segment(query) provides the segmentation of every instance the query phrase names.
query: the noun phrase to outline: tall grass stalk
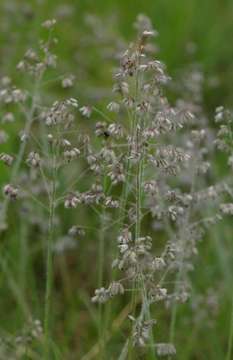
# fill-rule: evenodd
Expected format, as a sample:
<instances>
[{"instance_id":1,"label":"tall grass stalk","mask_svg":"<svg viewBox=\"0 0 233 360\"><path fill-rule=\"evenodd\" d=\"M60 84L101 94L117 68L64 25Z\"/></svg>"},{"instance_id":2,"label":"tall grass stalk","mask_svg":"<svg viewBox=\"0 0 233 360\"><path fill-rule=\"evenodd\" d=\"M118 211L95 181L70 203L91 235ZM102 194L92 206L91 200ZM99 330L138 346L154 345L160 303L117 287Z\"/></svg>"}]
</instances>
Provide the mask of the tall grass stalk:
<instances>
[{"instance_id":1,"label":"tall grass stalk","mask_svg":"<svg viewBox=\"0 0 233 360\"><path fill-rule=\"evenodd\" d=\"M230 322L230 326L228 342L228 347L227 351L226 360L231 360L232 358L233 339L233 295L232 297L231 311Z\"/></svg>"},{"instance_id":2,"label":"tall grass stalk","mask_svg":"<svg viewBox=\"0 0 233 360\"><path fill-rule=\"evenodd\" d=\"M171 319L169 333L169 339L170 343L174 343L175 337L175 330L177 318L177 314L178 306L177 302L176 302L172 304L172 306ZM181 227L180 232L180 238L182 241L184 249L185 247L188 239L186 239L186 228L188 227L190 220L191 210L191 206L190 206L187 211L185 218L185 220ZM183 253L180 260L179 268L178 272L175 277L175 288L174 292L176 293L178 289L179 284L182 278L184 270L183 268L184 258L185 254ZM196 173L197 159L194 159L192 172L191 189L191 193L190 191L191 196L193 196L195 189ZM168 358L171 359L171 357Z\"/></svg>"},{"instance_id":3,"label":"tall grass stalk","mask_svg":"<svg viewBox=\"0 0 233 360\"><path fill-rule=\"evenodd\" d=\"M98 256L98 285L100 289L103 284L104 263L105 257L105 207L103 207L100 216L100 230L99 235ZM105 346L106 340L105 338L106 334L105 323L103 320L103 304L99 304L98 309L98 332L100 348L100 355L103 360L105 359ZM107 191L106 186L107 182L107 178L105 172L103 175L103 187L104 193Z\"/></svg>"},{"instance_id":4,"label":"tall grass stalk","mask_svg":"<svg viewBox=\"0 0 233 360\"><path fill-rule=\"evenodd\" d=\"M24 128L23 133L28 135L29 134L33 124L34 120L34 116L37 106L38 99L39 95L39 89L43 73L41 73L35 81L33 90L32 92L32 96L31 105L29 110L27 110L23 108L22 111L26 119L26 122ZM20 145L16 160L14 163L11 173L10 179L10 183L14 183L15 179L17 179L25 153L27 144L27 141L22 141ZM5 197L0 213L0 231L5 229L6 224L6 220L9 203L9 198Z\"/></svg>"},{"instance_id":5,"label":"tall grass stalk","mask_svg":"<svg viewBox=\"0 0 233 360\"><path fill-rule=\"evenodd\" d=\"M52 299L53 277L53 251L54 229L55 202L56 200L56 181L57 171L56 156L55 151L53 155L52 170L52 186L51 193L49 197L49 213L48 236L48 240L46 244L47 248L46 267L46 279L45 302L44 327L45 350L44 356L46 360L51 358L50 355L50 346L52 338L51 329L51 317L52 319L51 312Z\"/></svg>"}]
</instances>

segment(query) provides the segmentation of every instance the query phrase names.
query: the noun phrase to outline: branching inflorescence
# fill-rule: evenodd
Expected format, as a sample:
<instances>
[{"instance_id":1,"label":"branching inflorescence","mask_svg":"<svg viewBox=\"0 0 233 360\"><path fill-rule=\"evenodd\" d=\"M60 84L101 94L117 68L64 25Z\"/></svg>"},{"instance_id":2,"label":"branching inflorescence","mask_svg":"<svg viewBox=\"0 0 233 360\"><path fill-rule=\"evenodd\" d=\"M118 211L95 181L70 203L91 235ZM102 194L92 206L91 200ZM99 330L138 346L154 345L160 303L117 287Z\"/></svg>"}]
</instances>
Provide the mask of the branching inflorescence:
<instances>
[{"instance_id":1,"label":"branching inflorescence","mask_svg":"<svg viewBox=\"0 0 233 360\"><path fill-rule=\"evenodd\" d=\"M6 106L16 106L26 119L18 155L14 156L5 152L0 155L0 160L7 166L12 167L11 181L3 187L5 198L0 210L2 227L6 228L6 218L9 201L18 199L27 205L29 201L35 202L44 214L42 219L49 218L46 228L40 231L47 234L44 244L47 248L44 322L45 358L50 359L51 345L51 315L53 299L54 255L76 247L76 238L85 235L85 227L77 221L67 232L66 236L57 242L57 226L60 208L65 206L65 211L87 207L97 215L99 231L95 233L95 247L98 239L98 284L91 301L100 304L99 333L101 343L105 346L105 329L101 332L102 320L108 325L103 313L103 304L120 294L130 300L128 319L130 329L122 352L132 358L136 346L142 351L156 351L158 356L170 356L176 353L174 341L177 309L177 304L188 300L192 290L189 274L193 269L195 256L198 252L197 244L202 238L208 226L221 220L223 214L233 214L233 203L217 204L223 193L233 197L230 187L225 183L210 185L206 176L210 170L208 155L213 150L209 145L212 133L203 127L203 116L198 105L181 99L171 106L165 94L171 81L162 62L154 58L154 40L158 34L147 17L140 15L136 20L137 38L120 56L120 67L114 73L113 99L106 106L82 105L73 97L53 102L51 106L39 95L40 87L45 71L56 66L56 56L50 52L50 46L57 41L50 36L56 20L48 20L43 25L49 32L49 41L40 43L40 54L30 49L18 65L18 70L31 74L35 80L35 89L32 95L15 87L7 77L1 80L0 101ZM222 125L215 143L229 154L228 164L232 167L232 123L230 114L221 107L216 111L216 121L226 120L226 125ZM169 342L153 332L154 325L157 329L159 334L159 322L155 315L163 302L171 315ZM72 75L62 80L62 88L71 88L76 78ZM203 216L203 207L210 203L214 205L211 216ZM3 119L6 123L14 120L14 114L7 109ZM84 123L96 119L95 129L85 130ZM105 248L110 249L111 262L105 252ZM189 86L190 91L199 92L199 88ZM24 160L24 174L20 176L20 169ZM6 134L1 132L1 143L6 139ZM110 268L112 273L107 275L105 270ZM193 98L199 102L200 95Z\"/></svg>"}]
</instances>

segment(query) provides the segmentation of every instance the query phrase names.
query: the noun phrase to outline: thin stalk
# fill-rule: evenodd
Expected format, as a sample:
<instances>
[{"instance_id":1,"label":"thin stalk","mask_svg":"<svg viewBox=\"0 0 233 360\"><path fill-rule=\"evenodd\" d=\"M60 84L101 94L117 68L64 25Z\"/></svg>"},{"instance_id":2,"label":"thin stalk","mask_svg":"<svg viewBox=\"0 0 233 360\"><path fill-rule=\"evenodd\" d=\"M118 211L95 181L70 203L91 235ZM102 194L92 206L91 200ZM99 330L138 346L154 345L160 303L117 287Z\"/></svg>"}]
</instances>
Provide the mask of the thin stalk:
<instances>
[{"instance_id":1,"label":"thin stalk","mask_svg":"<svg viewBox=\"0 0 233 360\"><path fill-rule=\"evenodd\" d=\"M26 299L26 294L25 289L26 291L27 277L27 273L29 256L28 251L28 238L27 223L26 225L24 221L21 221L20 232L20 281L22 292L25 296Z\"/></svg>"},{"instance_id":2,"label":"thin stalk","mask_svg":"<svg viewBox=\"0 0 233 360\"><path fill-rule=\"evenodd\" d=\"M50 356L51 332L51 311L53 280L53 254L52 250L54 235L54 226L55 204L56 186L55 181L56 183L56 164L55 153L54 155L53 162L52 187L51 194L49 198L49 222L48 235L47 248L46 271L46 280L45 303L44 325L45 347L45 359L47 360L51 359Z\"/></svg>"},{"instance_id":3,"label":"thin stalk","mask_svg":"<svg viewBox=\"0 0 233 360\"><path fill-rule=\"evenodd\" d=\"M101 225L99 235L98 256L98 288L102 287L103 283L104 260L105 252L105 208L103 204L102 211L100 217ZM101 359L105 359L105 348L104 350L105 342L105 327L103 323L103 305L99 303L98 314L98 334L99 338L100 348ZM104 172L103 187L104 193L106 192L107 182L107 178L105 173Z\"/></svg>"},{"instance_id":4,"label":"thin stalk","mask_svg":"<svg viewBox=\"0 0 233 360\"><path fill-rule=\"evenodd\" d=\"M142 282L141 280L143 292L142 293L142 300L143 298L141 314L142 318L143 318L144 315L147 320L151 320L150 305L149 301L148 300L147 292L144 279L142 274L141 273L142 278ZM150 335L150 343L149 347L150 355L153 356L153 359L156 359L156 357L153 350L154 342L153 330L151 330Z\"/></svg>"},{"instance_id":5,"label":"thin stalk","mask_svg":"<svg viewBox=\"0 0 233 360\"><path fill-rule=\"evenodd\" d=\"M28 113L25 110L26 122L24 129L24 134L29 134L31 128L34 120L34 115L37 105L38 91L41 80L42 74L41 74L39 78L35 82L31 106L31 107ZM22 163L26 148L27 143L28 142L25 141L21 142L17 158L16 159L13 166L10 178L10 183L12 183L17 179L21 164ZM9 199L7 196L4 200L0 214L0 231L5 229L6 227L6 220L7 212L9 204Z\"/></svg>"},{"instance_id":6,"label":"thin stalk","mask_svg":"<svg viewBox=\"0 0 233 360\"><path fill-rule=\"evenodd\" d=\"M104 258L104 245L105 227L105 210L104 206L103 206L101 214L101 220L100 218L101 224L100 233L99 237L100 237L98 253L99 266L98 267L98 286L101 287L103 282L103 276ZM104 174L104 193L106 189L106 177Z\"/></svg>"},{"instance_id":7,"label":"thin stalk","mask_svg":"<svg viewBox=\"0 0 233 360\"><path fill-rule=\"evenodd\" d=\"M174 343L175 333L175 329L177 317L177 303L175 302L172 306L171 320L169 334L169 339L170 343ZM186 242L186 236L185 232L190 220L191 207L189 207L186 216L185 221L180 231L180 238L182 239L183 243L183 248L185 248ZM179 282L182 278L183 274L183 270L184 254L182 254L180 261L181 263L179 268L178 273L176 276L175 283L175 292L177 291ZM191 191L191 195L193 196L195 188L196 172L196 159L193 160L195 160L194 164L194 168L192 176ZM169 360L172 359L170 355Z\"/></svg>"},{"instance_id":8,"label":"thin stalk","mask_svg":"<svg viewBox=\"0 0 233 360\"><path fill-rule=\"evenodd\" d=\"M133 137L136 144L136 148L138 152L139 149L139 154L140 158L136 167L136 188L135 192L136 206L136 213L135 234L134 241L140 237L141 225L141 202L142 182L143 160L143 155L141 158L139 146L140 142L140 128L139 119L137 115L137 109L135 108L133 121L132 128ZM137 302L136 300L137 286L137 281L134 280L132 286L132 293L131 302L133 317L135 314ZM140 88L139 79L139 73L137 69L135 80L135 103L139 102L139 92ZM129 343L129 360L133 359L133 345L132 341L133 329ZM140 63L140 58L138 58L138 67Z\"/></svg>"},{"instance_id":9,"label":"thin stalk","mask_svg":"<svg viewBox=\"0 0 233 360\"><path fill-rule=\"evenodd\" d=\"M228 342L228 348L226 358L226 360L231 360L232 358L233 339L233 295L232 297L232 303L231 307L232 305L231 311L230 328Z\"/></svg>"}]
</instances>

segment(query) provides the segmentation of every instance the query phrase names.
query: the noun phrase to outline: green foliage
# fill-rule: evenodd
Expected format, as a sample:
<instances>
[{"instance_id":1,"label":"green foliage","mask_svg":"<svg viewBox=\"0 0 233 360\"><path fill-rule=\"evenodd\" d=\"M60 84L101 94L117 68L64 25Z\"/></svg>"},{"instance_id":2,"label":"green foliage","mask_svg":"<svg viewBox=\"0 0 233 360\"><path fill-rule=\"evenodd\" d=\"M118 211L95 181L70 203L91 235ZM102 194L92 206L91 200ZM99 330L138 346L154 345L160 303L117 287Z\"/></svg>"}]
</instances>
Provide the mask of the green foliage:
<instances>
[{"instance_id":1,"label":"green foliage","mask_svg":"<svg viewBox=\"0 0 233 360\"><path fill-rule=\"evenodd\" d=\"M55 98L74 97L84 103L101 98L108 91L112 83L112 65L117 63L101 55L101 48L97 45L86 42L86 36L91 32L85 21L86 14L94 14L100 16L106 26L105 31L112 33L116 37L131 40L133 35L132 24L139 13L144 13L150 17L159 34L160 58L168 65L168 73L177 78L181 70L193 62L200 63L207 78L204 90L204 109L213 119L214 107L221 105L231 106L233 102L233 50L232 43L233 23L232 19L233 4L231 0L127 0L37 1L0 1L0 75L9 74L19 87L28 86L32 91L33 85L16 70L16 66L28 47L34 47L39 37L46 37L46 31L41 28L41 23L48 18L57 18L58 24L54 32L59 41L56 47L60 73L65 74L75 74L77 81L72 89L65 90L54 80L55 72L51 69L45 77L43 87L43 98L50 104ZM177 319L175 329L175 341L179 360L194 359L230 360L229 350L232 339L228 340L231 326L233 269L232 264L232 220L227 220L214 226L200 246L196 268L192 276L192 290L193 298L188 303L177 308ZM53 359L102 359L98 352L99 311L90 300L96 286L97 270L96 259L97 248L90 239L85 244L80 242L77 253L59 257L55 268L55 285L56 297L53 301L54 325ZM33 319L42 319L43 315L45 280L43 247L39 244L44 241L37 232L36 225L29 229L25 226L26 222L18 220L17 210L10 208L9 224L10 232L0 232L0 304L1 312L0 337L15 335ZM106 359L115 359L115 354L119 354L125 341L127 330L122 324L127 315L124 311L130 299L123 304L119 301L109 307L104 314L104 321L107 325L108 333L104 335L107 340ZM193 313L200 294L207 294L209 288L218 293L219 309L212 322L208 309L203 309L203 319L196 319ZM16 152L18 147L18 132L22 126L23 117L19 116L13 124L5 125L11 140L1 146L1 152ZM94 215L88 209L78 213L79 221L87 227L91 224L93 228L89 237L95 237L99 225ZM156 315L160 321L159 333L155 333L158 339L169 332L170 321L165 310ZM221 180L226 172L226 160L223 155L215 157L214 170L217 179ZM63 209L59 211L64 221L55 231L63 232L73 224L75 218L68 215ZM0 162L0 180L1 188L9 180L9 171ZM33 342L32 350L25 359L39 359L42 353ZM71 14L68 7L66 16L59 16L59 8L72 4ZM196 44L196 54L187 54L187 45L191 42ZM21 209L20 219L26 218L27 214ZM82 182L79 189L85 189L87 184ZM107 265L112 262L107 253ZM146 359L154 359L153 355L148 354ZM216 126L213 120L210 124L214 130ZM84 126L89 130L93 124L88 124ZM145 358L140 353L137 358ZM87 92L88 87L95 90ZM0 108L0 117L4 114ZM107 236L111 237L111 228ZM108 271L106 265L103 270Z\"/></svg>"}]
</instances>

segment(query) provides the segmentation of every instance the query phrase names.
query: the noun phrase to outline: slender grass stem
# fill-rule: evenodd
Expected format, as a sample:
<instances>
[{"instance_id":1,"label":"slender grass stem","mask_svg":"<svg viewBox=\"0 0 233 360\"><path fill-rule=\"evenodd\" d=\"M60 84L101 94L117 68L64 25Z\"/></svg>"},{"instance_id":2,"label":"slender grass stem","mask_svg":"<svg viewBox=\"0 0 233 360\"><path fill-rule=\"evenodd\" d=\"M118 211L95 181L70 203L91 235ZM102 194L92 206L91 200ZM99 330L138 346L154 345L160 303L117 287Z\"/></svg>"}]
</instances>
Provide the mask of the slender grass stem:
<instances>
[{"instance_id":1,"label":"slender grass stem","mask_svg":"<svg viewBox=\"0 0 233 360\"><path fill-rule=\"evenodd\" d=\"M232 297L231 313L230 324L230 328L228 342L228 347L227 351L226 360L231 360L232 358L233 339L233 295Z\"/></svg>"},{"instance_id":2,"label":"slender grass stem","mask_svg":"<svg viewBox=\"0 0 233 360\"><path fill-rule=\"evenodd\" d=\"M36 106L38 96L38 92L40 83L41 82L42 74L41 74L39 78L35 81L35 83L33 91L32 101L30 109L28 112L25 112L26 119L26 123L24 128L24 132L25 134L29 134L31 128L34 120L34 115L37 105ZM14 163L11 174L10 179L10 183L14 182L16 178L17 179L20 168L26 149L27 141L22 141L24 142L21 142L17 157L15 162ZM0 231L5 229L6 227L6 219L9 203L9 198L5 198L0 212Z\"/></svg>"},{"instance_id":3,"label":"slender grass stem","mask_svg":"<svg viewBox=\"0 0 233 360\"><path fill-rule=\"evenodd\" d=\"M52 250L54 235L54 219L55 211L56 181L56 160L55 153L53 157L52 182L52 186L51 195L49 198L49 222L48 235L47 248L46 271L46 279L45 302L44 326L45 345L44 354L46 360L51 359L50 355L51 333L51 307L52 299L53 277L53 254Z\"/></svg>"},{"instance_id":4,"label":"slender grass stem","mask_svg":"<svg viewBox=\"0 0 233 360\"><path fill-rule=\"evenodd\" d=\"M174 343L175 334L175 330L177 318L177 303L175 302L172 306L171 319L169 333L169 339L170 343ZM188 209L187 213L182 226L180 230L179 236L183 243L183 247L185 248L187 242L186 237L186 229L188 225L190 220L191 210L191 205ZM180 260L180 264L178 272L175 279L175 292L178 290L179 284L182 278L184 270L183 264L185 259L184 258L184 254L182 254ZM192 178L191 187L191 195L193 196L195 189L196 173L197 159L193 159L195 160L194 162ZM170 355L169 360L172 359Z\"/></svg>"},{"instance_id":5,"label":"slender grass stem","mask_svg":"<svg viewBox=\"0 0 233 360\"><path fill-rule=\"evenodd\" d=\"M28 230L27 225L23 220L20 227L20 286L22 290L22 292L25 296L26 298L26 294L27 274L27 270L29 258L28 247Z\"/></svg>"},{"instance_id":6,"label":"slender grass stem","mask_svg":"<svg viewBox=\"0 0 233 360\"><path fill-rule=\"evenodd\" d=\"M100 216L100 223L101 221L99 236L98 258L98 286L99 288L103 286L103 276L104 268L105 246L105 207L103 207ZM106 336L105 331L105 327L103 324L103 308L102 304L99 304L98 313L98 333L99 337L100 349L101 359L105 360L105 338ZM107 178L105 173L104 172L103 183L103 188L104 194L107 190Z\"/></svg>"}]
</instances>

